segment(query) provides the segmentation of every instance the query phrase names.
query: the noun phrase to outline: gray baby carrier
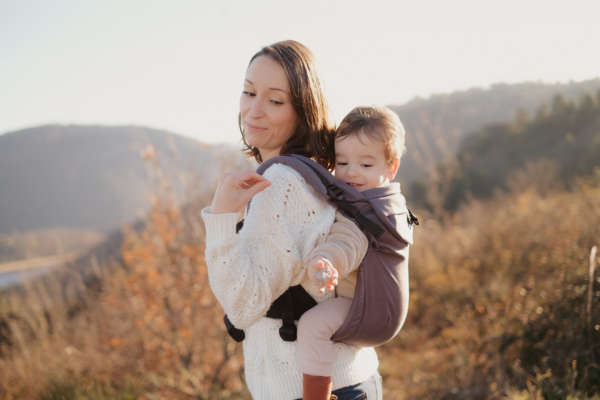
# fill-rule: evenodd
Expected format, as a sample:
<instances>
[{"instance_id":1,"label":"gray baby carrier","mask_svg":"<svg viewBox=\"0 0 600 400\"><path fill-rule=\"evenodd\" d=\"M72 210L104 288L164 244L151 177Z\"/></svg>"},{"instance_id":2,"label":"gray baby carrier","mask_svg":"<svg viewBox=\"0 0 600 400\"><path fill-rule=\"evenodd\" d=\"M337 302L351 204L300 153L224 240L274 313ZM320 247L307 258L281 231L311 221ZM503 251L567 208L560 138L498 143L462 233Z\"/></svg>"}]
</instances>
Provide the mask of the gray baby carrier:
<instances>
[{"instance_id":1,"label":"gray baby carrier","mask_svg":"<svg viewBox=\"0 0 600 400\"><path fill-rule=\"evenodd\" d=\"M348 315L342 325L332 336L332 340L360 346L377 346L391 340L400 330L406 318L409 298L407 246L412 244L413 225L418 225L418 219L407 209L404 198L400 192L400 185L396 183L360 192L336 178L323 167L307 157L296 155L286 155L272 158L260 165L256 171L262 175L270 165L277 163L287 165L299 173L315 190L347 217L353 220L366 236L369 244L367 252L359 267L355 292ZM306 311L316 304L315 300L299 285L290 288L275 301L267 313L267 317L282 319L283 323L279 333L283 340L292 341L296 339L296 326L294 322ZM240 341L245 337L243 331L235 328L225 315L225 323L229 333L235 340Z\"/></svg>"}]
</instances>

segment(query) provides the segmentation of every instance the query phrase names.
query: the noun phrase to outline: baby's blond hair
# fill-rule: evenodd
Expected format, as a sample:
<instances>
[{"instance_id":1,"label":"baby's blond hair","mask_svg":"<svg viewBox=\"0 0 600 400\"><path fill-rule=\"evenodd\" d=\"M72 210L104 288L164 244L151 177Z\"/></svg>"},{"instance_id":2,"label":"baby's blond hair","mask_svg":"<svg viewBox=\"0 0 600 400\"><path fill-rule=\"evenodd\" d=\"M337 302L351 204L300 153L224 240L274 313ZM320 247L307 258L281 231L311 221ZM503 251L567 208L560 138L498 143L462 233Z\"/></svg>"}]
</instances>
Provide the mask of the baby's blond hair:
<instances>
[{"instance_id":1,"label":"baby's blond hair","mask_svg":"<svg viewBox=\"0 0 600 400\"><path fill-rule=\"evenodd\" d=\"M348 113L341 122L336 131L336 138L341 138L349 136L363 134L372 139L380 141L384 143L384 151L386 163L390 165L397 159L399 160L405 152L405 131L402 123L397 114L388 108L383 106L361 106L355 108Z\"/></svg>"}]
</instances>

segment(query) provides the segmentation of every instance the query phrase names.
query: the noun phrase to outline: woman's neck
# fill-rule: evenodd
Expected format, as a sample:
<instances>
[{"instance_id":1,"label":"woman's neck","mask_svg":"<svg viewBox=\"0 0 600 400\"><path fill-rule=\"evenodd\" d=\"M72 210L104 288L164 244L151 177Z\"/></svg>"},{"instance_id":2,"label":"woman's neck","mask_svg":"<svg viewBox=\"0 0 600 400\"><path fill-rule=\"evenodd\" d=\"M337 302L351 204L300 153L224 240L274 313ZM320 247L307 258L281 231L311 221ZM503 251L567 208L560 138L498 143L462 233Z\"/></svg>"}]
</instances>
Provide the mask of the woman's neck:
<instances>
[{"instance_id":1,"label":"woman's neck","mask_svg":"<svg viewBox=\"0 0 600 400\"><path fill-rule=\"evenodd\" d=\"M259 152L261 156L262 161L264 162L272 158L280 155L280 150L282 149L270 150L264 150L266 149L260 150L259 148Z\"/></svg>"}]
</instances>

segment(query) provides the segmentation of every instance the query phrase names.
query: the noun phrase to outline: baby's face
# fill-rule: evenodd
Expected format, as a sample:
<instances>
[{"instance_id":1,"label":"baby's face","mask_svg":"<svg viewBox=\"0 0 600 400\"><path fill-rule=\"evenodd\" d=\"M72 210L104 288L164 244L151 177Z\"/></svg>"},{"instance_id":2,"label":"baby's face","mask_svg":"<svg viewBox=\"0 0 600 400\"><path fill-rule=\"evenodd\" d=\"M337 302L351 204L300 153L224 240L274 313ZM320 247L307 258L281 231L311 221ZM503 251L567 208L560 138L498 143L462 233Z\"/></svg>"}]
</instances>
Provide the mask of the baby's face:
<instances>
[{"instance_id":1,"label":"baby's face","mask_svg":"<svg viewBox=\"0 0 600 400\"><path fill-rule=\"evenodd\" d=\"M336 165L335 163L335 176L359 191L362 191L378 187L389 183L393 176L392 171L392 167L388 165L385 159L384 146L383 142L371 139L367 136L363 134L352 134L352 135L336 138L335 143Z\"/></svg>"}]
</instances>

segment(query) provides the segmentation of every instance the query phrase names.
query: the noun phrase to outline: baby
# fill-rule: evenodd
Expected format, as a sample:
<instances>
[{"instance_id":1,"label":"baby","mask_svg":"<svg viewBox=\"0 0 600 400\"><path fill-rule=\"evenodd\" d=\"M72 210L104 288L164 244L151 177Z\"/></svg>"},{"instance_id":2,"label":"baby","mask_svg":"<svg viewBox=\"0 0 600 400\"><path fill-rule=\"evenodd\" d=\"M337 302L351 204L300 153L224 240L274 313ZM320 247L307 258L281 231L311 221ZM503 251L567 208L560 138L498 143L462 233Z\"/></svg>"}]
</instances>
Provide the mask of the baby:
<instances>
[{"instance_id":1,"label":"baby","mask_svg":"<svg viewBox=\"0 0 600 400\"><path fill-rule=\"evenodd\" d=\"M336 297L323 301L305 313L298 322L298 362L303 375L303 399L330 399L332 384L331 378L334 359L334 342L330 339L342 324L350 308L357 278L357 270L351 271L344 261L348 251L359 252L361 260L367 249L367 240L364 234L356 235L356 229L351 230L347 229L348 219L338 212L329 236L311 252L307 260L307 277L323 290L333 291L337 284ZM397 172L401 157L405 149L405 132L399 117L387 107L356 107L342 121L336 132L335 145L335 176L339 179L361 192L391 184ZM348 238L353 248L348 247Z\"/></svg>"}]
</instances>

